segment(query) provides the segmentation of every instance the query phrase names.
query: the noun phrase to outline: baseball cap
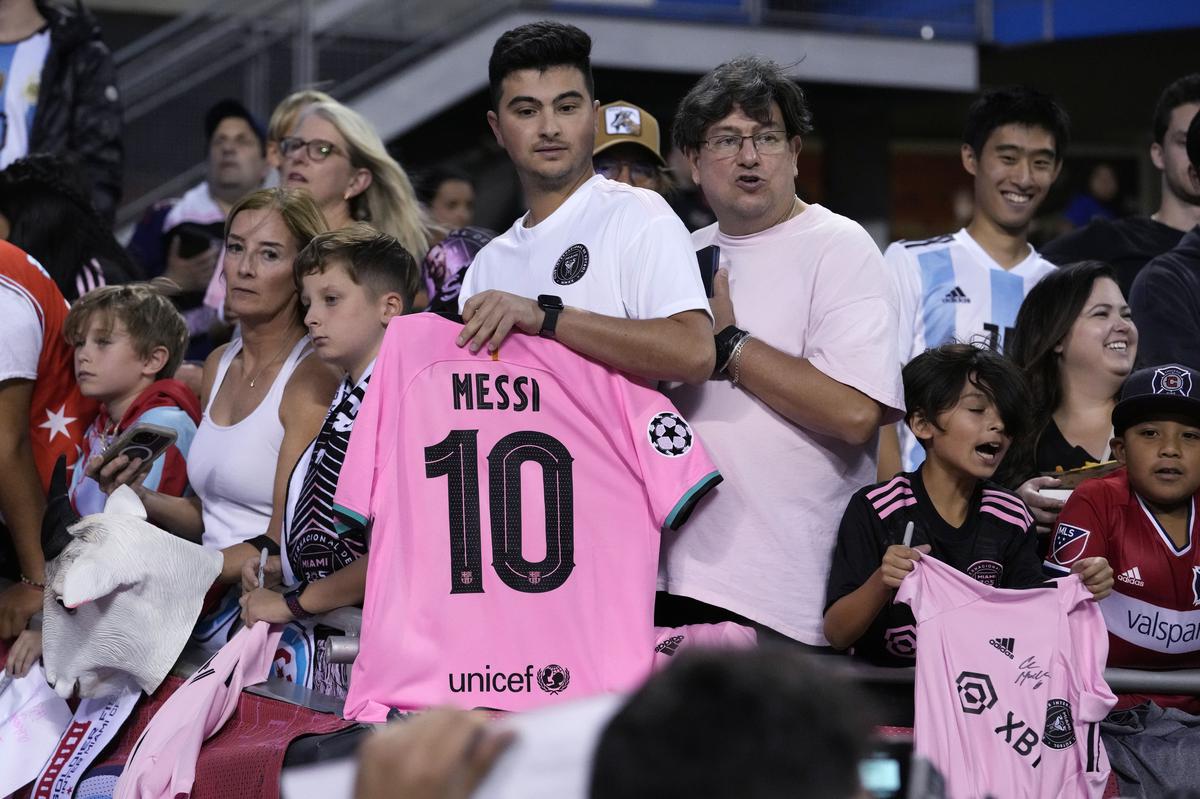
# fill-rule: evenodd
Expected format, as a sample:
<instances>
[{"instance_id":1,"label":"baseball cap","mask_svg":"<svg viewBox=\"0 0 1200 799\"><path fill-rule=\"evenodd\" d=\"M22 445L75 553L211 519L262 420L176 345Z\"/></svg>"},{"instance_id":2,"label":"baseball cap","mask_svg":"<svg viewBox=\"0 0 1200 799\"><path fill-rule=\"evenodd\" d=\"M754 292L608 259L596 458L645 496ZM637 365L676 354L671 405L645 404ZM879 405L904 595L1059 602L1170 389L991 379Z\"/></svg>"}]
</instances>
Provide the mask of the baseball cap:
<instances>
[{"instance_id":1,"label":"baseball cap","mask_svg":"<svg viewBox=\"0 0 1200 799\"><path fill-rule=\"evenodd\" d=\"M1128 377L1122 387L1119 400L1111 414L1114 431L1118 436L1131 426L1154 418L1161 413L1192 417L1200 424L1200 374L1186 366L1174 363L1137 370Z\"/></svg>"},{"instance_id":2,"label":"baseball cap","mask_svg":"<svg viewBox=\"0 0 1200 799\"><path fill-rule=\"evenodd\" d=\"M663 167L667 166L660 149L660 131L658 121L645 110L631 103L620 100L600 106L600 124L593 152L594 156L618 144L630 143L642 146L652 154L656 162Z\"/></svg>"},{"instance_id":3,"label":"baseball cap","mask_svg":"<svg viewBox=\"0 0 1200 799\"><path fill-rule=\"evenodd\" d=\"M1200 172L1200 111L1194 115L1187 132L1186 143L1186 151L1190 162L1194 169Z\"/></svg>"},{"instance_id":4,"label":"baseball cap","mask_svg":"<svg viewBox=\"0 0 1200 799\"><path fill-rule=\"evenodd\" d=\"M244 119L252 129L260 141L260 145L265 148L267 139L265 127L243 104L233 98L223 98L210 107L206 113L204 121L206 142L210 142L220 122L227 118L237 118Z\"/></svg>"}]
</instances>

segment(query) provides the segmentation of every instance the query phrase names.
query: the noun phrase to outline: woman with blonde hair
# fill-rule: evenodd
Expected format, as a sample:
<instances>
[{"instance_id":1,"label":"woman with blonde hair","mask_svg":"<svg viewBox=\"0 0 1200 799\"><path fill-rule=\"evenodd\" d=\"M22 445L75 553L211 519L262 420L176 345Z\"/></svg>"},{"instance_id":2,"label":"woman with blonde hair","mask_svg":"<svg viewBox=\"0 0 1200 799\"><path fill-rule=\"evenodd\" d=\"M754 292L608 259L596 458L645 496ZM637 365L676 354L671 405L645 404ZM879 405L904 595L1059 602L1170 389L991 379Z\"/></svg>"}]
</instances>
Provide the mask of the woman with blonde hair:
<instances>
[{"instance_id":1,"label":"woman with blonde hair","mask_svg":"<svg viewBox=\"0 0 1200 799\"><path fill-rule=\"evenodd\" d=\"M394 236L419 261L429 249L428 221L405 171L387 152L383 142L368 121L354 110L335 101L315 103L302 110L292 134L279 143L284 159L281 173L282 185L310 190L333 230L355 221L366 222L377 230Z\"/></svg>"},{"instance_id":2,"label":"woman with blonde hair","mask_svg":"<svg viewBox=\"0 0 1200 799\"><path fill-rule=\"evenodd\" d=\"M213 351L204 365L201 401L203 416L188 454L188 479L196 496L172 498L139 485L149 465L118 456L101 470L95 459L87 469L107 494L121 483L131 483L142 499L151 522L175 534L224 552L223 582L235 583L245 560L265 548L277 553L288 474L318 431L339 382L338 376L313 354L293 276L293 260L309 241L328 227L310 193L286 188L256 190L239 201L228 214L223 266L231 307L241 321L242 337ZM195 633L198 640L215 648L222 645L239 610L236 591L226 596L217 611L203 618Z\"/></svg>"}]
</instances>

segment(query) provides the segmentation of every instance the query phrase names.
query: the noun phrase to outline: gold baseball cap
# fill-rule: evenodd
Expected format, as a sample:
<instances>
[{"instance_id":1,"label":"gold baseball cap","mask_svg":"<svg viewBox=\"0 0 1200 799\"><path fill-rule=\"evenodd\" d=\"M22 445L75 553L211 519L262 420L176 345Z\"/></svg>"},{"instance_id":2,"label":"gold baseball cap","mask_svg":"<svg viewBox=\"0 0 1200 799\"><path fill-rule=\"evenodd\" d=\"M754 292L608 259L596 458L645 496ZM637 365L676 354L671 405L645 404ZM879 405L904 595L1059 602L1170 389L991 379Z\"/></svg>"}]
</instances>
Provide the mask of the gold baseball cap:
<instances>
[{"instance_id":1,"label":"gold baseball cap","mask_svg":"<svg viewBox=\"0 0 1200 799\"><path fill-rule=\"evenodd\" d=\"M629 143L640 145L649 151L660 166L668 166L660 151L660 131L658 122L653 115L636 105L620 100L602 105L599 109L599 127L593 152L594 156L609 148L620 144Z\"/></svg>"}]
</instances>

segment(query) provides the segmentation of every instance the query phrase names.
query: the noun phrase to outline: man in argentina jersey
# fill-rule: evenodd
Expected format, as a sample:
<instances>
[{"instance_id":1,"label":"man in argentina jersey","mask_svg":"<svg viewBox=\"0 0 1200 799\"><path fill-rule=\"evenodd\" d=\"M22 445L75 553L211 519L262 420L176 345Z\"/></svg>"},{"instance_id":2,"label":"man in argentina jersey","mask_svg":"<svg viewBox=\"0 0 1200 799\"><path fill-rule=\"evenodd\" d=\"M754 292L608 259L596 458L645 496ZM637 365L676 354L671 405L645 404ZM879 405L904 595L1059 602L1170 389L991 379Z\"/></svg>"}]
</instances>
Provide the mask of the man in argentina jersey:
<instances>
[{"instance_id":1,"label":"man in argentina jersey","mask_svg":"<svg viewBox=\"0 0 1200 799\"><path fill-rule=\"evenodd\" d=\"M961 147L963 167L974 179L975 212L967 227L953 234L922 241L898 241L889 246L884 257L897 288L900 354L903 364L926 349L952 341L983 341L1000 350L1026 293L1055 266L1041 257L1027 241L1029 225L1060 171L1069 136L1069 123L1065 111L1048 95L1030 89L1010 88L987 92L974 102L968 114ZM889 479L900 470L911 471L919 465L924 455L913 436L901 425L881 432L879 478Z\"/></svg>"},{"instance_id":2,"label":"man in argentina jersey","mask_svg":"<svg viewBox=\"0 0 1200 799\"><path fill-rule=\"evenodd\" d=\"M391 321L349 443L334 499L336 510L351 523L371 529L360 651L353 668L344 714L358 721L383 722L391 708L414 709L440 704L523 711L560 700L631 688L651 673L656 635L652 620L661 529L680 527L699 498L722 479L688 424L664 396L554 342L531 336L510 337L493 356L454 345L461 326L431 314L416 314Z\"/></svg>"}]
</instances>

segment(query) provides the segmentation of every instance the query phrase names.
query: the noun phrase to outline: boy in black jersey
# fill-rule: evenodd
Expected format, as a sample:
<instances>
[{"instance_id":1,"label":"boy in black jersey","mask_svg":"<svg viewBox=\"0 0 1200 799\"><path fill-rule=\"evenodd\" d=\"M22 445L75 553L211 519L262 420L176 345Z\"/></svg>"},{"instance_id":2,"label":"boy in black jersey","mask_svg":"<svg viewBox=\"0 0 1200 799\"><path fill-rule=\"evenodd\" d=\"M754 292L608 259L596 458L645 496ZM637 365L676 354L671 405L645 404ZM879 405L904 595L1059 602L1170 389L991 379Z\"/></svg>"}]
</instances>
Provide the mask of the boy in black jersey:
<instances>
[{"instance_id":1,"label":"boy in black jersey","mask_svg":"<svg viewBox=\"0 0 1200 799\"><path fill-rule=\"evenodd\" d=\"M1034 522L1023 502L1013 493L989 481L1015 436L1024 433L1023 409L1030 406L1023 378L1012 364L992 351L965 344L947 344L917 356L903 370L908 425L926 452L920 469L862 489L852 497L842 520L827 589L824 632L831 645L841 650L853 646L855 654L882 665L912 665L915 654L915 622L908 606L891 604L895 590L922 553L929 553L983 583L1002 588L1019 588L1043 582ZM1112 571L1104 557L1079 561L1074 569L1097 598L1106 596L1112 585Z\"/></svg>"}]
</instances>

